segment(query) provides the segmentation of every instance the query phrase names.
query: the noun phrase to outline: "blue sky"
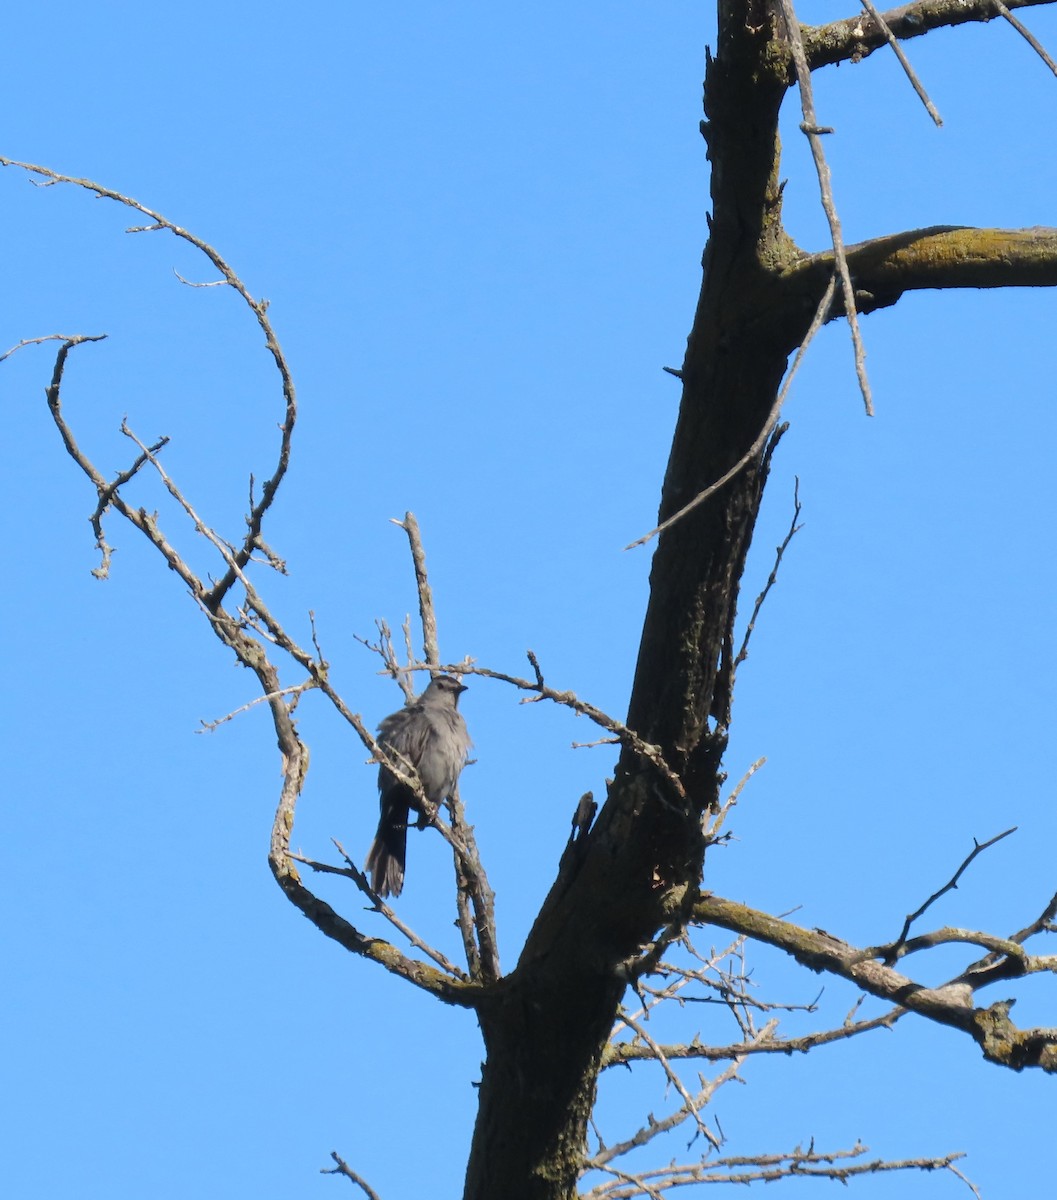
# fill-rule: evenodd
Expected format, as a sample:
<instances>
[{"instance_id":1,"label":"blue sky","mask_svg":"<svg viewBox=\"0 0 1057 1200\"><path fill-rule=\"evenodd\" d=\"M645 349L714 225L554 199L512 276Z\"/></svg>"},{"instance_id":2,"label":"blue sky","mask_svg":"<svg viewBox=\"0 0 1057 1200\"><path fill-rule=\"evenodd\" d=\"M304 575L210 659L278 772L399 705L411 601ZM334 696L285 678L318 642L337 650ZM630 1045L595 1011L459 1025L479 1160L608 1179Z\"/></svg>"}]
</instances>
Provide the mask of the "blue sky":
<instances>
[{"instance_id":1,"label":"blue sky","mask_svg":"<svg viewBox=\"0 0 1057 1200\"><path fill-rule=\"evenodd\" d=\"M58 3L7 14L3 153L123 189L216 245L269 310L298 381L302 412L293 465L266 533L292 574L267 581L271 602L301 635L312 608L336 682L372 726L400 701L355 639L415 606L405 540L388 519L413 509L426 538L445 655L519 673L531 646L551 680L622 716L645 602L649 552L620 549L652 525L679 391L660 366L680 364L699 283L708 182L697 122L710 9L686 3L500 9L490 5L184 5L180 11ZM264 861L279 777L273 736L260 709L207 736L195 729L253 697L170 573L114 521L112 580L94 581L90 489L63 454L42 399L53 351L26 348L0 367L9 461L0 483L8 566L8 984L3 990L7 1191L18 1197L334 1196L349 1185L316 1174L335 1148L388 1199L459 1195L482 1050L470 1015L443 1009L327 942L279 895ZM1054 891L1053 475L1055 295L1022 291L914 296L864 322L877 417L863 417L845 330L822 331L795 385L745 588L754 597L790 517L794 476L800 475L804 520L742 670L729 772L768 756L731 823L738 840L708 860L709 887L864 943L886 940L980 840L1018 824L934 910L935 921L1010 933L1034 917ZM167 234L124 235L128 213L71 189L38 189L12 170L0 175L7 240L1 347L54 331L110 334L70 361L65 407L85 447L107 473L130 461L121 416L143 437L172 436L165 462L212 523L238 537L249 473L271 470L281 401L255 327L229 291L184 289L172 275L210 279L209 266ZM1012 31L1000 23L920 38L907 49L946 122L935 130L889 55L816 75L817 101L847 240L933 223L1055 224L1057 82ZM714 1102L732 1153L849 1146L859 1137L887 1158L968 1150L965 1170L988 1198L1030 1194L1048 1178L1053 1081L988 1068L965 1038L906 1019L891 1032L788 1062L753 1062ZM477 680L462 702L479 755L463 786L497 895L504 962L510 966L557 863L577 796L601 788L613 754L568 748L583 724ZM364 854L376 819L375 775L336 718L311 696L300 710L313 761L294 842L324 857L334 836ZM415 837L400 912L453 953L444 847ZM787 225L806 249L825 246L825 223L791 105L785 168ZM601 1113L611 1141L663 1102L660 1074L639 1070L636 1093L610 1082ZM819 983L755 948L749 958L764 997L806 1003ZM868 1197L969 1195L955 1178L889 1177L855 1184ZM1020 991L1019 1022L1057 1025L1052 981L1034 979ZM146 481L129 496L154 508L199 565L202 548ZM855 992L830 982L822 1002L831 1023L842 1020ZM358 920L362 902L330 880L318 890ZM1056 15L1033 9L1026 21L1057 49ZM820 22L852 11L815 3L801 17ZM702 1015L701 1036L727 1042L733 1031ZM960 959L917 968L932 983Z\"/></svg>"}]
</instances>

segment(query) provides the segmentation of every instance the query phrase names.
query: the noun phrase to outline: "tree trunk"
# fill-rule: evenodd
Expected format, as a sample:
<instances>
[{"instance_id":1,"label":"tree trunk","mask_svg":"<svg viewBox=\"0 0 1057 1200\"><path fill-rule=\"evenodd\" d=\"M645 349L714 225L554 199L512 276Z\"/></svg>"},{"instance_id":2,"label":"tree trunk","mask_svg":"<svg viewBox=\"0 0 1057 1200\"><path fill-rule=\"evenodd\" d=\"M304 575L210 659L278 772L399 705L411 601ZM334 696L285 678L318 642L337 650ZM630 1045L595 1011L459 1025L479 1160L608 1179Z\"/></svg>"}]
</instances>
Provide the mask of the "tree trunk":
<instances>
[{"instance_id":1,"label":"tree trunk","mask_svg":"<svg viewBox=\"0 0 1057 1200\"><path fill-rule=\"evenodd\" d=\"M733 679L733 624L740 578L761 501L770 449L762 452L715 495L659 536L627 725L657 747L686 788L681 798L662 772L631 750L624 750L606 803L579 856L564 866L527 940L519 964L480 1013L487 1054L465 1193L466 1200L567 1200L575 1195L602 1055L634 962L659 929L688 912L700 883L703 857L702 812L718 798ZM738 3L721 23L719 51L706 76L706 135L713 164L711 237L705 254L703 286L683 368L683 397L660 504L661 519L676 512L740 460L765 427L792 349L810 322L815 306L786 313L777 274L799 256L780 223L778 111L787 87L787 59L774 39L771 17Z\"/></svg>"}]
</instances>

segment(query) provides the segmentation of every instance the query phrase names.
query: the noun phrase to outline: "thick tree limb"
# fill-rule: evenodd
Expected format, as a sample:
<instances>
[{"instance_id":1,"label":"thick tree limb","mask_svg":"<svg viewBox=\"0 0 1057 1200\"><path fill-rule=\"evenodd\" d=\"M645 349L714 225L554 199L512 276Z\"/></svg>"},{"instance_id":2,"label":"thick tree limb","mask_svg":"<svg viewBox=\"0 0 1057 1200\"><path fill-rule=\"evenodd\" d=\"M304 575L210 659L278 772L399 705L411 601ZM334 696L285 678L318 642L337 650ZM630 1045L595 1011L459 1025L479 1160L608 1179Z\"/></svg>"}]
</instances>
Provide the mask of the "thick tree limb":
<instances>
[{"instance_id":1,"label":"thick tree limb","mask_svg":"<svg viewBox=\"0 0 1057 1200\"><path fill-rule=\"evenodd\" d=\"M694 908L694 921L736 931L781 949L810 970L832 974L850 980L866 992L945 1025L962 1030L975 1040L989 1061L1018 1070L1031 1066L1057 1073L1057 1028L1018 1029L1008 1017L1012 1000L998 1002L985 1009L972 1006L972 987L964 980L938 988L928 988L868 957L866 952L820 930L809 930L738 903L713 895L701 897ZM1030 955L1018 975L1034 970L1053 970L1053 964L1047 959L1032 960Z\"/></svg>"},{"instance_id":2,"label":"thick tree limb","mask_svg":"<svg viewBox=\"0 0 1057 1200\"><path fill-rule=\"evenodd\" d=\"M1007 229L952 226L935 226L883 236L848 247L846 253L860 311L870 312L894 304L905 292L928 289L1021 287L1049 287L1057 285L1057 227ZM805 256L781 274L781 283L795 293L807 288L807 297L822 293L833 273L833 251Z\"/></svg>"},{"instance_id":3,"label":"thick tree limb","mask_svg":"<svg viewBox=\"0 0 1057 1200\"><path fill-rule=\"evenodd\" d=\"M885 32L878 23L864 12L824 26L803 28L803 39L808 62L812 70L845 61L860 61L887 44ZM892 9L882 14L884 22L896 38L904 40L920 36L938 28L973 22L986 22L1000 16L993 0L919 0L919 2ZM1052 3L1054 0L1009 0L1007 7L1011 10Z\"/></svg>"}]
</instances>

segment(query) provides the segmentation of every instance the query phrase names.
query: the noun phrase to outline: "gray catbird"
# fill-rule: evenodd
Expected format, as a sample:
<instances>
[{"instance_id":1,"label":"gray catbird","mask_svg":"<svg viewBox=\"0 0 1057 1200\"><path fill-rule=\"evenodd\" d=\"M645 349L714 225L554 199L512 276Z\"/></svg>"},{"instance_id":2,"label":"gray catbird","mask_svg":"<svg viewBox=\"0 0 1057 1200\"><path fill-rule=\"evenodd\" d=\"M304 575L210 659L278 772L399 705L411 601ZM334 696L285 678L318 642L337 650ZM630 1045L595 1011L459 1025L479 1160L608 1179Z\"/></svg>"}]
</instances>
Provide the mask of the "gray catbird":
<instances>
[{"instance_id":1,"label":"gray catbird","mask_svg":"<svg viewBox=\"0 0 1057 1200\"><path fill-rule=\"evenodd\" d=\"M440 675L433 679L417 699L384 719L379 726L379 743L406 775L416 774L431 805L438 805L451 795L467 757L471 744L464 720L457 710L458 699L466 687L452 676ZM381 765L379 770L380 816L378 827L364 867L371 873L372 888L380 896L398 896L402 889L405 871L407 828L410 808L422 809L413 791L398 779L387 766ZM425 823L420 814L419 826Z\"/></svg>"}]
</instances>

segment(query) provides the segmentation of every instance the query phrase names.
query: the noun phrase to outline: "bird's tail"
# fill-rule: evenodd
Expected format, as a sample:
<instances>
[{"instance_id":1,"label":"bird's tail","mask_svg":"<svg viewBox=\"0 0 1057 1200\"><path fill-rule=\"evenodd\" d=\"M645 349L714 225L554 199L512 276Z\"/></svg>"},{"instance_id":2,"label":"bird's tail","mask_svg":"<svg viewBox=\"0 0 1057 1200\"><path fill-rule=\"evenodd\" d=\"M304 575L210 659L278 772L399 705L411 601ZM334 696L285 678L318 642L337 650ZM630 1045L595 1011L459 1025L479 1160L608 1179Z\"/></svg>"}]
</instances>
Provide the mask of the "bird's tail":
<instances>
[{"instance_id":1,"label":"bird's tail","mask_svg":"<svg viewBox=\"0 0 1057 1200\"><path fill-rule=\"evenodd\" d=\"M406 801L390 794L382 798L382 810L376 834L365 863L365 869L371 873L371 887L380 897L399 896L402 890L406 861L407 828L409 807Z\"/></svg>"}]
</instances>

